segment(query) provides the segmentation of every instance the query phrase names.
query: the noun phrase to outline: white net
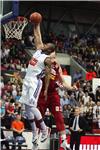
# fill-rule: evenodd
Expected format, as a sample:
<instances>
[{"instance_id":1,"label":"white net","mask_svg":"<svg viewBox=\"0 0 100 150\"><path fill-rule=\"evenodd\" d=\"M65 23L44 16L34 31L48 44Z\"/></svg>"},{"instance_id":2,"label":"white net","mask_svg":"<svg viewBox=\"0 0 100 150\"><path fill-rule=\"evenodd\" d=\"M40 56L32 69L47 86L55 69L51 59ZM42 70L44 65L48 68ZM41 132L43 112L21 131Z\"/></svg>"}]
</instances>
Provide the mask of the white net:
<instances>
[{"instance_id":1,"label":"white net","mask_svg":"<svg viewBox=\"0 0 100 150\"><path fill-rule=\"evenodd\" d=\"M28 20L24 17L18 17L17 20L10 21L5 24L3 24L4 29L5 33L5 34L6 39L13 38L17 38L15 39L21 40L22 38L22 33L24 29L28 22Z\"/></svg>"}]
</instances>

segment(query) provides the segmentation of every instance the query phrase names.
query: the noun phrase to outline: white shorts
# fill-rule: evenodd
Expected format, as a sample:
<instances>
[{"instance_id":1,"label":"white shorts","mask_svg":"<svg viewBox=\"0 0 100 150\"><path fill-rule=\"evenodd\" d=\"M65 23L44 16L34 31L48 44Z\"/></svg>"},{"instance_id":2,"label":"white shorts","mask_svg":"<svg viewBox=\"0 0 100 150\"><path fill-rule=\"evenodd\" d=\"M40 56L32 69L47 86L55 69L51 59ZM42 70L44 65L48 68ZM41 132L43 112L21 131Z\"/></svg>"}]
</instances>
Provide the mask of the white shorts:
<instances>
[{"instance_id":1,"label":"white shorts","mask_svg":"<svg viewBox=\"0 0 100 150\"><path fill-rule=\"evenodd\" d=\"M36 77L32 78L25 78L24 81L22 89L22 95L19 101L20 102L24 104L32 106L37 107L37 103L39 96L42 86L42 82L41 79L37 79Z\"/></svg>"}]
</instances>

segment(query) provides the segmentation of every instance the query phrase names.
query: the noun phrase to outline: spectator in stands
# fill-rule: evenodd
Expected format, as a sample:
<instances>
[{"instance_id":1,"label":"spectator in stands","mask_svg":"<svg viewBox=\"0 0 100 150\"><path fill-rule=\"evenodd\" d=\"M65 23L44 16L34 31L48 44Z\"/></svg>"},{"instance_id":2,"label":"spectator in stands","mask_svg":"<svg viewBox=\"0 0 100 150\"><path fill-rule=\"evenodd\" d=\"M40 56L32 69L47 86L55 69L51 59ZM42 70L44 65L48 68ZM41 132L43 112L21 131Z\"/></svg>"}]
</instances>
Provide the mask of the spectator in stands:
<instances>
[{"instance_id":1,"label":"spectator in stands","mask_svg":"<svg viewBox=\"0 0 100 150\"><path fill-rule=\"evenodd\" d=\"M6 128L9 129L10 129L11 123L13 120L15 116L14 109L14 100L12 98L11 100L7 106L6 109L6 114L5 118L7 122Z\"/></svg>"},{"instance_id":2,"label":"spectator in stands","mask_svg":"<svg viewBox=\"0 0 100 150\"><path fill-rule=\"evenodd\" d=\"M3 70L8 70L6 69L13 70L21 70L21 65L27 63L28 59L26 53L23 49L23 43L22 45L21 41L13 40L11 41L9 39L8 43L6 41L6 43L2 43L2 50L1 57L2 61L1 68ZM10 41L11 42L12 44L9 45Z\"/></svg>"},{"instance_id":3,"label":"spectator in stands","mask_svg":"<svg viewBox=\"0 0 100 150\"><path fill-rule=\"evenodd\" d=\"M21 96L21 91L19 91L21 90L17 91L17 94L15 98L15 101L18 102Z\"/></svg>"},{"instance_id":4,"label":"spectator in stands","mask_svg":"<svg viewBox=\"0 0 100 150\"><path fill-rule=\"evenodd\" d=\"M21 104L17 102L15 102L14 114L17 115L15 114L20 114L21 112Z\"/></svg>"},{"instance_id":5,"label":"spectator in stands","mask_svg":"<svg viewBox=\"0 0 100 150\"><path fill-rule=\"evenodd\" d=\"M14 86L12 91L12 95L14 99L15 99L15 98L17 95L17 91L16 86Z\"/></svg>"},{"instance_id":6,"label":"spectator in stands","mask_svg":"<svg viewBox=\"0 0 100 150\"><path fill-rule=\"evenodd\" d=\"M91 97L89 97L89 101L85 104L89 106L89 107L93 107L95 103L95 101L94 103Z\"/></svg>"},{"instance_id":7,"label":"spectator in stands","mask_svg":"<svg viewBox=\"0 0 100 150\"><path fill-rule=\"evenodd\" d=\"M78 105L79 105L78 100L77 102L75 96L74 92L72 92L69 97L69 104L74 107Z\"/></svg>"},{"instance_id":8,"label":"spectator in stands","mask_svg":"<svg viewBox=\"0 0 100 150\"><path fill-rule=\"evenodd\" d=\"M4 89L5 90L8 92L11 92L12 90L12 86L10 81L9 81L5 84Z\"/></svg>"},{"instance_id":9,"label":"spectator in stands","mask_svg":"<svg viewBox=\"0 0 100 150\"><path fill-rule=\"evenodd\" d=\"M95 123L94 127L96 128L100 128L100 102L98 100L97 104L93 107L93 113L94 125Z\"/></svg>"},{"instance_id":10,"label":"spectator in stands","mask_svg":"<svg viewBox=\"0 0 100 150\"><path fill-rule=\"evenodd\" d=\"M86 111L86 116L85 117L90 127L90 131L92 134L93 124L93 107L89 107L87 113Z\"/></svg>"},{"instance_id":11,"label":"spectator in stands","mask_svg":"<svg viewBox=\"0 0 100 150\"><path fill-rule=\"evenodd\" d=\"M84 116L85 108L84 109L84 104L82 100L79 101L80 111L80 115L83 116Z\"/></svg>"},{"instance_id":12,"label":"spectator in stands","mask_svg":"<svg viewBox=\"0 0 100 150\"><path fill-rule=\"evenodd\" d=\"M79 88L79 89L76 93L76 97L77 101L81 102L80 101L80 99L81 101L84 94L83 89L84 88ZM84 83L85 83L85 82L84 81Z\"/></svg>"},{"instance_id":13,"label":"spectator in stands","mask_svg":"<svg viewBox=\"0 0 100 150\"><path fill-rule=\"evenodd\" d=\"M54 118L48 108L47 109L44 116L44 121L46 125L52 129L52 125L54 125Z\"/></svg>"},{"instance_id":14,"label":"spectator in stands","mask_svg":"<svg viewBox=\"0 0 100 150\"><path fill-rule=\"evenodd\" d=\"M73 76L73 80L76 81L78 80L78 71L75 71Z\"/></svg>"},{"instance_id":15,"label":"spectator in stands","mask_svg":"<svg viewBox=\"0 0 100 150\"><path fill-rule=\"evenodd\" d=\"M65 91L63 96L64 97L60 98L60 104L63 110L64 105L70 104L69 103L69 96L67 92L68 91Z\"/></svg>"},{"instance_id":16,"label":"spectator in stands","mask_svg":"<svg viewBox=\"0 0 100 150\"><path fill-rule=\"evenodd\" d=\"M70 112L68 108L68 105L66 104L64 105L63 106L63 111L64 121L65 125L68 125L69 124Z\"/></svg>"},{"instance_id":17,"label":"spectator in stands","mask_svg":"<svg viewBox=\"0 0 100 150\"><path fill-rule=\"evenodd\" d=\"M95 71L97 72L97 76L99 79L100 75L100 60L99 60L95 62Z\"/></svg>"},{"instance_id":18,"label":"spectator in stands","mask_svg":"<svg viewBox=\"0 0 100 150\"><path fill-rule=\"evenodd\" d=\"M90 67L90 68L86 75L86 80L93 80L91 79L96 78L96 72L93 71L92 67Z\"/></svg>"},{"instance_id":19,"label":"spectator in stands","mask_svg":"<svg viewBox=\"0 0 100 150\"><path fill-rule=\"evenodd\" d=\"M10 116L14 115L14 99L11 99L8 106L7 105L6 111L9 117Z\"/></svg>"},{"instance_id":20,"label":"spectator in stands","mask_svg":"<svg viewBox=\"0 0 100 150\"><path fill-rule=\"evenodd\" d=\"M100 86L98 86L96 90L96 102L99 101L100 103Z\"/></svg>"},{"instance_id":21,"label":"spectator in stands","mask_svg":"<svg viewBox=\"0 0 100 150\"><path fill-rule=\"evenodd\" d=\"M82 78L82 74L81 70L79 71L75 71L74 75L73 76L73 81L77 81Z\"/></svg>"},{"instance_id":22,"label":"spectator in stands","mask_svg":"<svg viewBox=\"0 0 100 150\"><path fill-rule=\"evenodd\" d=\"M80 139L82 134L84 134L84 133L88 128L89 130L89 127L84 117L80 116L80 108L78 107L75 108L74 117L71 118L70 121L69 125L71 133L70 146L71 150L73 150L74 143L75 145L75 150L79 150L80 144Z\"/></svg>"},{"instance_id":23,"label":"spectator in stands","mask_svg":"<svg viewBox=\"0 0 100 150\"><path fill-rule=\"evenodd\" d=\"M13 134L15 141L14 139L14 143L18 142L19 145L20 143L19 147L19 150L21 150L21 145L21 144L25 142L25 139L22 134L25 129L24 126L24 124L21 120L21 115L20 114L16 114L16 118L15 119L11 124L11 129L13 130ZM12 149L15 149L15 147L14 145Z\"/></svg>"},{"instance_id":24,"label":"spectator in stands","mask_svg":"<svg viewBox=\"0 0 100 150\"><path fill-rule=\"evenodd\" d=\"M68 73L65 67L64 69L63 67L62 71L63 75L68 75Z\"/></svg>"},{"instance_id":25,"label":"spectator in stands","mask_svg":"<svg viewBox=\"0 0 100 150\"><path fill-rule=\"evenodd\" d=\"M84 106L88 101L89 103L89 99L90 97L87 91L86 91L82 98L82 99L84 103Z\"/></svg>"},{"instance_id":26,"label":"spectator in stands","mask_svg":"<svg viewBox=\"0 0 100 150\"><path fill-rule=\"evenodd\" d=\"M26 72L27 70L26 64L21 64L21 72Z\"/></svg>"}]
</instances>

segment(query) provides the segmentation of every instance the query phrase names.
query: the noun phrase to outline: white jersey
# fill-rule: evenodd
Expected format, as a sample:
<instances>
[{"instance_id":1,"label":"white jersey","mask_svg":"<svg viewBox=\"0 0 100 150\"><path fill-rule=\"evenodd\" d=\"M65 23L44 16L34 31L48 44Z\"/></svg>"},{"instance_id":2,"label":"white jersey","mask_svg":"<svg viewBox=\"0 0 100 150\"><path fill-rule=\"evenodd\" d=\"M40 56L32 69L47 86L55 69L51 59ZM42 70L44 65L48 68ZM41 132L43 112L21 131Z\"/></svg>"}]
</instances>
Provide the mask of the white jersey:
<instances>
[{"instance_id":1,"label":"white jersey","mask_svg":"<svg viewBox=\"0 0 100 150\"><path fill-rule=\"evenodd\" d=\"M42 50L37 50L33 55L32 59L29 62L29 63L26 75L23 83L22 94L22 95L19 101L22 103L24 103L24 104L32 106L37 107L37 103L38 99L42 86L42 80L40 79L44 74L45 64L44 66L44 61L48 55L42 53Z\"/></svg>"},{"instance_id":2,"label":"white jersey","mask_svg":"<svg viewBox=\"0 0 100 150\"><path fill-rule=\"evenodd\" d=\"M29 62L29 63L27 71L25 78L30 78L30 77L34 79L34 77L36 77L42 74L43 71L45 67L44 64L44 59L45 61L46 57L50 57L47 55L42 53L42 50L38 49L40 50L38 50L34 53L32 58Z\"/></svg>"}]
</instances>

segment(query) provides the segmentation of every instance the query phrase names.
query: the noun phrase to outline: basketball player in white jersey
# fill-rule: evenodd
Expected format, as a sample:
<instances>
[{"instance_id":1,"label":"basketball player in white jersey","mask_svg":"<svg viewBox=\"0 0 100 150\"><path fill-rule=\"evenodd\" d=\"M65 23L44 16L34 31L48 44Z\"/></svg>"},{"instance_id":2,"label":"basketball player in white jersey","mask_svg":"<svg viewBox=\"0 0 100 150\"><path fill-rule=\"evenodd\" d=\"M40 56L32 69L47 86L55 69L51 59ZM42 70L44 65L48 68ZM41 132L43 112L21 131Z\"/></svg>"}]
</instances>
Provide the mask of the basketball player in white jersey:
<instances>
[{"instance_id":1,"label":"basketball player in white jersey","mask_svg":"<svg viewBox=\"0 0 100 150\"><path fill-rule=\"evenodd\" d=\"M26 75L24 79L22 90L22 95L20 99L20 102L24 104L25 104L25 109L31 124L33 136L32 143L33 141L33 144L37 143L37 138L38 140L37 134L37 130L35 122L35 120L37 121L40 127L42 134L40 141L43 142L47 139L48 133L47 127L46 126L42 118L42 116L40 112L37 107L37 103L40 92L42 87L42 82L41 77L43 74L45 69L45 89L44 94L46 98L47 94L47 91L49 83L49 74L51 71L51 60L49 56L50 53L54 51L55 47L55 45L51 43L45 44L45 46L42 42L42 39L40 29L40 24L34 24L34 30L33 28L34 34L34 42L36 47L36 51L33 55L33 56L29 62L29 63Z\"/></svg>"}]
</instances>

